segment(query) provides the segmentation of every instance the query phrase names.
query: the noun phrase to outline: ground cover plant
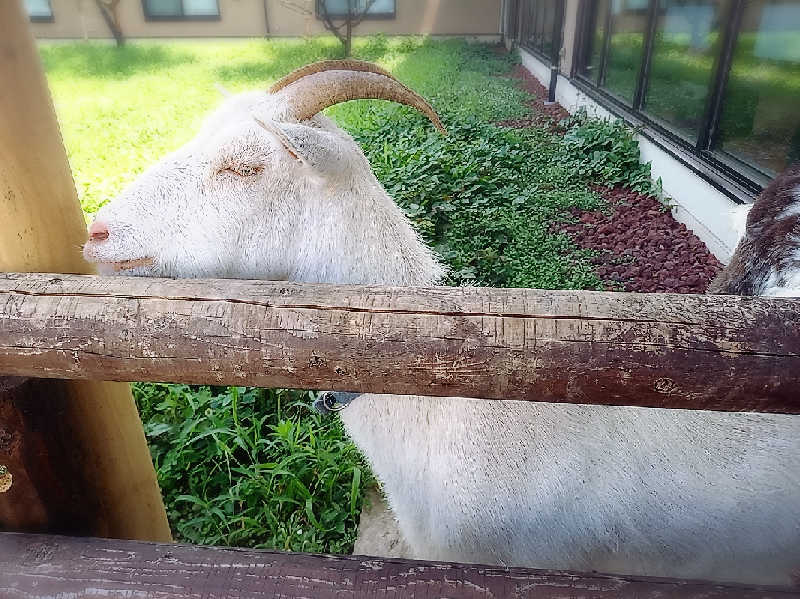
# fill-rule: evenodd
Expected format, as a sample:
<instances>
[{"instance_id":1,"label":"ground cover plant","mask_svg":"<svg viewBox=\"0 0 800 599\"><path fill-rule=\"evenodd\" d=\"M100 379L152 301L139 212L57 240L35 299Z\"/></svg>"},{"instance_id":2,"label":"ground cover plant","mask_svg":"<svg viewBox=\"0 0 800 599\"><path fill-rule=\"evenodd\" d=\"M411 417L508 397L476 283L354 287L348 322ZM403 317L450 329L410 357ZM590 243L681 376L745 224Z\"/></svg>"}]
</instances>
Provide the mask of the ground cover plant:
<instances>
[{"instance_id":1,"label":"ground cover plant","mask_svg":"<svg viewBox=\"0 0 800 599\"><path fill-rule=\"evenodd\" d=\"M580 248L560 229L577 221L576 212L605 210L606 204L590 185L625 185L647 193L653 190L648 167L639 163L638 148L630 131L618 124L600 122L582 115L564 122L558 131L550 125L519 128L498 125L526 116L528 96L508 75L515 59L491 47L461 42L375 36L355 41L354 56L376 61L431 100L451 134L444 138L410 108L379 102L355 102L331 108L329 114L352 133L362 145L379 179L450 267L447 284L597 289L604 286L591 265L595 251ZM309 392L138 383L134 389L175 536L182 541L311 551L348 552L352 548L365 487L371 483L371 474L335 418L318 416L309 409ZM291 69L311 61L338 56L339 43L324 39L130 43L122 48L86 43L43 45L41 50L83 207L88 216L148 166L192 137L205 113L221 100L214 84L220 83L231 91L264 88Z\"/></svg>"}]
</instances>

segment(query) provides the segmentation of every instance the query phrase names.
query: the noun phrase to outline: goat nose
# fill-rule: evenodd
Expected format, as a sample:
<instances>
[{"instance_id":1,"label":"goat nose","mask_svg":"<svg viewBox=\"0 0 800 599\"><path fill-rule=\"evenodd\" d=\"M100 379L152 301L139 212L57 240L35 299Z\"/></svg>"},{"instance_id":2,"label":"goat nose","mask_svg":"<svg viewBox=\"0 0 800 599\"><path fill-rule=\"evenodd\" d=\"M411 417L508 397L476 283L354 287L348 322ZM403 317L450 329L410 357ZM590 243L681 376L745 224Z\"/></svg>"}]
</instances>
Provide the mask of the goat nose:
<instances>
[{"instance_id":1,"label":"goat nose","mask_svg":"<svg viewBox=\"0 0 800 599\"><path fill-rule=\"evenodd\" d=\"M94 221L89 228L88 233L90 240L95 241L99 241L106 240L109 236L109 231L107 226L104 222L100 221Z\"/></svg>"}]
</instances>

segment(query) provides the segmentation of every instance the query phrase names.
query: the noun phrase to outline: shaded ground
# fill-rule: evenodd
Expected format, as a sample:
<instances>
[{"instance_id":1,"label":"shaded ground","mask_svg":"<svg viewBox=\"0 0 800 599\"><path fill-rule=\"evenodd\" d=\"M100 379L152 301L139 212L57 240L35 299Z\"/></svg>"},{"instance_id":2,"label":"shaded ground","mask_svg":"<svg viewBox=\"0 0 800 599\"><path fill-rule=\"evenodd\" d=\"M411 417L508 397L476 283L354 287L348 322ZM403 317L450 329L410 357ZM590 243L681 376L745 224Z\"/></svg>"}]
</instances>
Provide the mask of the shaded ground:
<instances>
[{"instance_id":1,"label":"shaded ground","mask_svg":"<svg viewBox=\"0 0 800 599\"><path fill-rule=\"evenodd\" d=\"M702 241L683 224L676 221L668 210L657 199L623 188L595 187L596 191L607 201L610 209L587 212L573 212L580 222L562 226L558 230L568 233L581 248L596 250L598 254L593 260L598 277L609 284L607 288L635 292L705 293L708 285L722 268L722 264L714 257ZM496 122L498 125L517 128L530 127L542 127L557 132L561 131L558 123L570 114L558 103L546 104L547 90L524 66L517 65L511 75L532 98L527 104L531 112L527 117Z\"/></svg>"}]
</instances>

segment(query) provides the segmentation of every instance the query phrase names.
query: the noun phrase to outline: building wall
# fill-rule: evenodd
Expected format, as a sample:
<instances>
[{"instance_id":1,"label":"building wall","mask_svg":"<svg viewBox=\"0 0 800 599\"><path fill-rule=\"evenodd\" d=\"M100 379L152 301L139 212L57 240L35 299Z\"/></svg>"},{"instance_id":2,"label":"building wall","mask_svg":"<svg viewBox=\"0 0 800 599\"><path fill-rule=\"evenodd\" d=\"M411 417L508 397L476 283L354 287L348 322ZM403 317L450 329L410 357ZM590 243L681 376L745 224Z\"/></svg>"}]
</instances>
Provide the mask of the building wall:
<instances>
[{"instance_id":1,"label":"building wall","mask_svg":"<svg viewBox=\"0 0 800 599\"><path fill-rule=\"evenodd\" d=\"M500 30L500 0L396 0L396 14L394 19L365 20L356 30L358 36L381 32L391 35L400 34L465 35L497 36ZM261 37L267 34L264 4L265 0L219 0L220 20L200 21L145 21L141 0L121 0L119 7L120 22L125 36L133 38L162 37ZM107 38L112 37L93 0L52 0L53 22L30 24L36 38ZM266 0L271 36L297 36L321 34L325 32L323 25L313 14L314 0L292 0L292 4L304 7L299 11L293 10L278 0Z\"/></svg>"}]
</instances>

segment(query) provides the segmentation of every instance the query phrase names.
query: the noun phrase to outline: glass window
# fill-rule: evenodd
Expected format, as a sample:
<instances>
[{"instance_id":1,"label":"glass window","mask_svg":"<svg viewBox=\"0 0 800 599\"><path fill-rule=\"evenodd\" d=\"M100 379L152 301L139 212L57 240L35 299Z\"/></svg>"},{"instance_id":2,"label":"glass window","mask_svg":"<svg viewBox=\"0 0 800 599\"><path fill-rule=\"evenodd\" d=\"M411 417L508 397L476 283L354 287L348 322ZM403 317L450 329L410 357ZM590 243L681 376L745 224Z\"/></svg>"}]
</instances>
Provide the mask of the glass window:
<instances>
[{"instance_id":1,"label":"glass window","mask_svg":"<svg viewBox=\"0 0 800 599\"><path fill-rule=\"evenodd\" d=\"M605 36L606 17L609 9L609 0L599 0L587 3L587 27L584 42L583 57L581 74L589 78L594 82L598 83Z\"/></svg>"},{"instance_id":2,"label":"glass window","mask_svg":"<svg viewBox=\"0 0 800 599\"><path fill-rule=\"evenodd\" d=\"M643 107L645 112L666 122L679 133L694 143L697 137L713 82L715 59L719 52L722 41L722 32L729 3L718 1L701 1L661 0L656 26L648 84Z\"/></svg>"},{"instance_id":3,"label":"glass window","mask_svg":"<svg viewBox=\"0 0 800 599\"><path fill-rule=\"evenodd\" d=\"M552 56L553 52L553 36L557 9L556 9L554 0L548 0L546 9L542 17L543 24L542 29L542 52L547 56Z\"/></svg>"},{"instance_id":4,"label":"glass window","mask_svg":"<svg viewBox=\"0 0 800 599\"><path fill-rule=\"evenodd\" d=\"M219 14L218 11L217 0L183 0L184 15L199 16L215 16Z\"/></svg>"},{"instance_id":5,"label":"glass window","mask_svg":"<svg viewBox=\"0 0 800 599\"><path fill-rule=\"evenodd\" d=\"M30 18L35 20L40 19L50 20L53 16L49 0L25 0L25 7Z\"/></svg>"},{"instance_id":6,"label":"glass window","mask_svg":"<svg viewBox=\"0 0 800 599\"><path fill-rule=\"evenodd\" d=\"M545 9L545 0L537 0L535 3L534 36L536 36L531 41L531 45L541 52L542 50L542 42L544 33Z\"/></svg>"},{"instance_id":7,"label":"glass window","mask_svg":"<svg viewBox=\"0 0 800 599\"><path fill-rule=\"evenodd\" d=\"M538 18L541 4L535 0L523 0L523 34L520 38L524 46L530 49L535 49L539 50L539 46L537 42L539 37L538 30Z\"/></svg>"},{"instance_id":8,"label":"glass window","mask_svg":"<svg viewBox=\"0 0 800 599\"><path fill-rule=\"evenodd\" d=\"M348 14L348 6L352 1L352 10L356 13L361 13L367 7L367 0L318 0L317 12L321 12L321 4L323 3L329 15L342 17ZM395 0L376 0L369 8L367 15L378 16L393 16L395 12Z\"/></svg>"},{"instance_id":9,"label":"glass window","mask_svg":"<svg viewBox=\"0 0 800 599\"><path fill-rule=\"evenodd\" d=\"M647 2L633 1L612 0L611 5L610 32L610 39L608 55L604 76L603 86L609 91L623 99L627 104L632 105L637 85L644 47L644 35L647 28Z\"/></svg>"},{"instance_id":10,"label":"glass window","mask_svg":"<svg viewBox=\"0 0 800 599\"><path fill-rule=\"evenodd\" d=\"M522 0L520 8L519 38L522 46L528 49L535 50L550 59L553 52L553 37L559 7L557 3L563 0Z\"/></svg>"},{"instance_id":11,"label":"glass window","mask_svg":"<svg viewBox=\"0 0 800 599\"><path fill-rule=\"evenodd\" d=\"M198 18L215 17L219 17L219 9L217 0L144 0L145 14L147 18L166 19Z\"/></svg>"},{"instance_id":12,"label":"glass window","mask_svg":"<svg viewBox=\"0 0 800 599\"><path fill-rule=\"evenodd\" d=\"M800 89L800 1L751 1L745 3L731 68L724 96L723 109L719 127L719 148L772 175L784 169L791 162L800 159L800 110L797 105Z\"/></svg>"},{"instance_id":13,"label":"glass window","mask_svg":"<svg viewBox=\"0 0 800 599\"><path fill-rule=\"evenodd\" d=\"M148 15L153 16L182 16L182 9L181 0L146 0L146 6Z\"/></svg>"}]
</instances>

